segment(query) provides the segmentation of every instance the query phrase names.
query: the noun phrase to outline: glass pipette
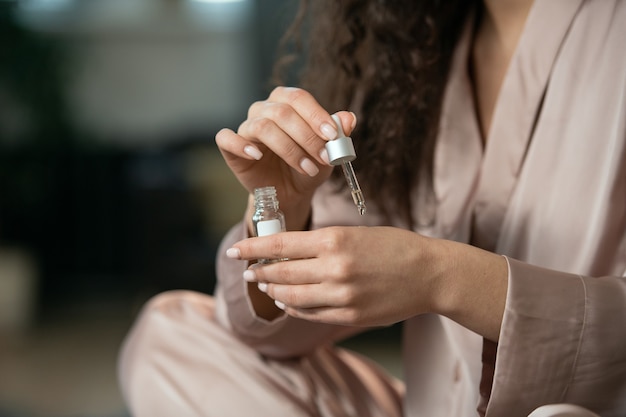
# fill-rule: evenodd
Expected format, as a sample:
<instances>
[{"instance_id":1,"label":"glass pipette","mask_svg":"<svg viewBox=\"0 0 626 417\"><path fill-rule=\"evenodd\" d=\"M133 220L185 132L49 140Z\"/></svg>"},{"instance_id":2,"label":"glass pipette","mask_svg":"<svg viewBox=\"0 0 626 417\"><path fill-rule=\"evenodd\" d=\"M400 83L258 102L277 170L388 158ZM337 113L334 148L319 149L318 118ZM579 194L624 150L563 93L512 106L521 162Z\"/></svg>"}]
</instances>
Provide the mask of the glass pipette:
<instances>
[{"instance_id":1,"label":"glass pipette","mask_svg":"<svg viewBox=\"0 0 626 417\"><path fill-rule=\"evenodd\" d=\"M360 215L365 215L366 209L365 200L353 168L351 163L356 157L356 153L354 149L353 143L351 138L346 136L343 130L340 119L337 115L331 115L337 127L338 135L336 139L326 143L326 147L331 165L341 165L347 182L350 189L354 203L358 210Z\"/></svg>"}]
</instances>

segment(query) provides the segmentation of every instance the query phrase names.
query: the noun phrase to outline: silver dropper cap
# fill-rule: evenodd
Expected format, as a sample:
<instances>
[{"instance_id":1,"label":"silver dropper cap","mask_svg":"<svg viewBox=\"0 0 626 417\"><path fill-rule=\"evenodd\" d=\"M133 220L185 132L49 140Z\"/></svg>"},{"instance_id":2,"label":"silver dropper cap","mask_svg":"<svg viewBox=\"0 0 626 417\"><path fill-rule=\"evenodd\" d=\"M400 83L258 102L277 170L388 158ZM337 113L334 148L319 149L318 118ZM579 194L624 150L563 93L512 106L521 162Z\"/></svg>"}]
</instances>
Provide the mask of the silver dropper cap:
<instances>
[{"instance_id":1,"label":"silver dropper cap","mask_svg":"<svg viewBox=\"0 0 626 417\"><path fill-rule=\"evenodd\" d=\"M356 152L351 138L346 136L343 130L340 119L337 115L332 115L332 117L335 122L337 128L338 134L337 138L334 140L328 141L325 146L328 153L330 164L335 166L347 162L352 161L356 159Z\"/></svg>"}]
</instances>

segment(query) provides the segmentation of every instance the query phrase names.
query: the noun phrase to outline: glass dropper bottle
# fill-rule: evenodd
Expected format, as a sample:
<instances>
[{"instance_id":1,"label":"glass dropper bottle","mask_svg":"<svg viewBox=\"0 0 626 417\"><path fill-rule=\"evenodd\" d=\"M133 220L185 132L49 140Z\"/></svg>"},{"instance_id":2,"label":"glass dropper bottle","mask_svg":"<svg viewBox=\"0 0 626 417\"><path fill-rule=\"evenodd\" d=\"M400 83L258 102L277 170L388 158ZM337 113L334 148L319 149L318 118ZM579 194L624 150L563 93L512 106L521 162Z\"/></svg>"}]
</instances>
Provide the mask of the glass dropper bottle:
<instances>
[{"instance_id":1,"label":"glass dropper bottle","mask_svg":"<svg viewBox=\"0 0 626 417\"><path fill-rule=\"evenodd\" d=\"M255 205L255 211L252 218L254 235L259 237L272 235L273 234L286 231L286 226L285 217L279 206L279 202L276 190L274 186L266 186L254 189ZM275 262L284 259L273 260L263 259L259 259L259 263L266 263Z\"/></svg>"},{"instance_id":2,"label":"glass dropper bottle","mask_svg":"<svg viewBox=\"0 0 626 417\"><path fill-rule=\"evenodd\" d=\"M341 165L347 182L350 189L354 203L358 210L360 215L365 215L366 209L365 200L353 168L351 162L356 159L356 154L353 143L351 138L346 136L343 130L340 119L337 115L331 115L337 127L338 135L336 139L327 142L325 146L329 156L330 164L334 166Z\"/></svg>"}]
</instances>

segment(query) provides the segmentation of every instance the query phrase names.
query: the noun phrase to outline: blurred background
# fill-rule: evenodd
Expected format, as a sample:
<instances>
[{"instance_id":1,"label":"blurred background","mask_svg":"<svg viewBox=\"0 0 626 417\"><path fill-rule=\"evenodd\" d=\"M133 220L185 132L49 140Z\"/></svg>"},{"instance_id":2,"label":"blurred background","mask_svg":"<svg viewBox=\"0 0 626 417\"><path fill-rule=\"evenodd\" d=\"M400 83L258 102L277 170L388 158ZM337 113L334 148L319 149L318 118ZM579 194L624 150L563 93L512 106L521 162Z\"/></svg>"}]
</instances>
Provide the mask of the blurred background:
<instances>
[{"instance_id":1,"label":"blurred background","mask_svg":"<svg viewBox=\"0 0 626 417\"><path fill-rule=\"evenodd\" d=\"M247 196L225 166L214 144L214 134L222 127L236 128L244 119L249 105L269 93L268 81L279 38L297 10L296 0L0 0L0 417L128 417L118 389L115 365L120 344L142 304L152 295L169 289L182 288L211 293L215 284L214 267L215 250L224 232L240 219Z\"/></svg>"}]
</instances>

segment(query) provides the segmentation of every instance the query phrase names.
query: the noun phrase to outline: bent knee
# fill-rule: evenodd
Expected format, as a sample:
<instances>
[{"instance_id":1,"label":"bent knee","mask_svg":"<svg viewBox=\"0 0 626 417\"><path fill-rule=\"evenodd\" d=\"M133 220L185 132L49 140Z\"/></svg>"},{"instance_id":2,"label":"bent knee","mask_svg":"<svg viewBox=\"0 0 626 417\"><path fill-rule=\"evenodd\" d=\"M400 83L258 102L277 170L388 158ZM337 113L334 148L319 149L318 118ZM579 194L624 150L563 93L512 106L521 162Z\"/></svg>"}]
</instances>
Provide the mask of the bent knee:
<instances>
[{"instance_id":1,"label":"bent knee","mask_svg":"<svg viewBox=\"0 0 626 417\"><path fill-rule=\"evenodd\" d=\"M598 415L585 408L571 404L553 404L542 406L534 410L528 417L599 417Z\"/></svg>"},{"instance_id":2,"label":"bent knee","mask_svg":"<svg viewBox=\"0 0 626 417\"><path fill-rule=\"evenodd\" d=\"M201 327L214 326L214 299L209 295L183 290L176 290L158 294L146 302L122 344L118 360L118 378L124 398L129 406L143 401L145 388L156 380L163 380L162 373L171 371L166 368L179 366L173 358L181 358L185 356L181 350L188 349L194 335L201 333Z\"/></svg>"},{"instance_id":3,"label":"bent knee","mask_svg":"<svg viewBox=\"0 0 626 417\"><path fill-rule=\"evenodd\" d=\"M156 295L147 301L140 314L140 318L146 314L155 313L175 314L183 312L190 309L212 316L214 305L214 299L209 295L187 290L171 290Z\"/></svg>"}]
</instances>

